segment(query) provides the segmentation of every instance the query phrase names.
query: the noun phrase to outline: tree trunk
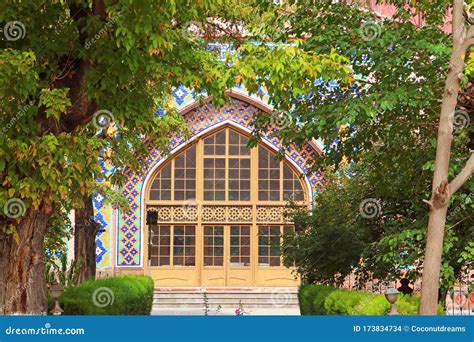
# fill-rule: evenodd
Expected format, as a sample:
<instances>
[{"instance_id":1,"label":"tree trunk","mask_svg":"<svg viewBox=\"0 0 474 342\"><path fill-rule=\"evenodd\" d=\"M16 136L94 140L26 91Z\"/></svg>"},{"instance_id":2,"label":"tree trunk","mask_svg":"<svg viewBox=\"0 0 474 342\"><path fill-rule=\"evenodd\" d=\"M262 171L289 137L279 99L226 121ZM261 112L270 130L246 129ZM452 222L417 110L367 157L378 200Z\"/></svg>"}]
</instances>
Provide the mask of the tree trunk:
<instances>
[{"instance_id":1,"label":"tree trunk","mask_svg":"<svg viewBox=\"0 0 474 342\"><path fill-rule=\"evenodd\" d=\"M464 65L464 55L468 45L464 40L466 33L464 29L463 4L463 0L454 0L453 15L453 47L446 79L439 123L435 164L432 186L432 196L429 202L430 212L427 233L427 238L423 269L420 314L425 315L436 315L437 311L438 295L444 236L444 230L449 199L452 195L448 181L449 164L453 134L453 126L456 106L460 89L460 79L463 75Z\"/></svg>"},{"instance_id":2,"label":"tree trunk","mask_svg":"<svg viewBox=\"0 0 474 342\"><path fill-rule=\"evenodd\" d=\"M442 257L445 221L446 221L447 206L432 210L430 214L428 226L426 248L423 266L422 283L422 294L420 308L420 314L425 315L436 315L437 310L440 270Z\"/></svg>"},{"instance_id":3,"label":"tree trunk","mask_svg":"<svg viewBox=\"0 0 474 342\"><path fill-rule=\"evenodd\" d=\"M18 235L18 240L14 239L13 235L4 235L1 242L2 246L0 265L1 269L0 274L0 298L2 301L3 313L11 315L18 314L45 315L47 311L46 290L46 285L44 277L44 261L43 240L48 228L51 215L51 211L43 207L38 210L30 208L22 219L20 223L16 228Z\"/></svg>"},{"instance_id":4,"label":"tree trunk","mask_svg":"<svg viewBox=\"0 0 474 342\"><path fill-rule=\"evenodd\" d=\"M94 214L92 196L83 196L84 207L75 211L74 250L76 263L79 265L79 270L78 281L82 282L88 279L95 278L96 270L96 236L100 229L100 225L94 221Z\"/></svg>"},{"instance_id":5,"label":"tree trunk","mask_svg":"<svg viewBox=\"0 0 474 342\"><path fill-rule=\"evenodd\" d=\"M7 240L7 236L1 229L0 232L0 287L0 314L3 314L4 310L5 300L5 296L6 284L4 276L5 276L5 271L8 263L8 259L7 255L9 255L10 245Z\"/></svg>"}]
</instances>

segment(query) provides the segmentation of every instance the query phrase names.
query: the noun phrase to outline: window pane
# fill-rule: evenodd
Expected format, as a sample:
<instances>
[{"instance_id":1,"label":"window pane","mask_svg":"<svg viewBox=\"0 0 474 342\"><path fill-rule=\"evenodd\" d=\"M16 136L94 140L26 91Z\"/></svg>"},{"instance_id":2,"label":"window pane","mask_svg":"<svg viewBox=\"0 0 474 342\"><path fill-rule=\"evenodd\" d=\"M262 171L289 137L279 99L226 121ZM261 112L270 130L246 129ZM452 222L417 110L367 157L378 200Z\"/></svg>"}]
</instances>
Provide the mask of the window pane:
<instances>
[{"instance_id":1,"label":"window pane","mask_svg":"<svg viewBox=\"0 0 474 342\"><path fill-rule=\"evenodd\" d=\"M226 132L227 131L223 130L208 137L204 139L204 154L207 155L225 155L225 138Z\"/></svg>"},{"instance_id":2,"label":"window pane","mask_svg":"<svg viewBox=\"0 0 474 342\"><path fill-rule=\"evenodd\" d=\"M168 190L171 189L171 162L168 162L155 177L155 179L153 180L149 195L150 200L171 200L171 192Z\"/></svg>"},{"instance_id":3,"label":"window pane","mask_svg":"<svg viewBox=\"0 0 474 342\"><path fill-rule=\"evenodd\" d=\"M174 245L173 252L173 262L175 266L195 266L195 226L174 226L174 237L173 241Z\"/></svg>"},{"instance_id":4,"label":"window pane","mask_svg":"<svg viewBox=\"0 0 474 342\"><path fill-rule=\"evenodd\" d=\"M244 158L236 159L238 158L229 158L228 182L229 198L230 201L242 201L250 199L250 192L248 191L250 188L250 159Z\"/></svg>"},{"instance_id":5,"label":"window pane","mask_svg":"<svg viewBox=\"0 0 474 342\"><path fill-rule=\"evenodd\" d=\"M239 143L239 134L236 132L232 130L230 130L229 135L229 144L232 145L238 145Z\"/></svg>"},{"instance_id":6,"label":"window pane","mask_svg":"<svg viewBox=\"0 0 474 342\"><path fill-rule=\"evenodd\" d=\"M209 146L205 145L204 148L204 154L207 155L213 155L214 153L214 148L213 146Z\"/></svg>"},{"instance_id":7,"label":"window pane","mask_svg":"<svg viewBox=\"0 0 474 342\"><path fill-rule=\"evenodd\" d=\"M170 265L170 243L169 226L149 226L149 237L150 241L149 250L149 255L151 266L166 266Z\"/></svg>"},{"instance_id":8,"label":"window pane","mask_svg":"<svg viewBox=\"0 0 474 342\"><path fill-rule=\"evenodd\" d=\"M216 134L216 144L224 145L225 144L225 140L226 132L224 129Z\"/></svg>"},{"instance_id":9,"label":"window pane","mask_svg":"<svg viewBox=\"0 0 474 342\"><path fill-rule=\"evenodd\" d=\"M183 167L184 165L184 156L182 155L178 155L175 159L175 167Z\"/></svg>"},{"instance_id":10,"label":"window pane","mask_svg":"<svg viewBox=\"0 0 474 342\"><path fill-rule=\"evenodd\" d=\"M204 266L223 266L224 244L224 228L221 226L204 226L204 240L208 247L204 247Z\"/></svg>"},{"instance_id":11,"label":"window pane","mask_svg":"<svg viewBox=\"0 0 474 342\"><path fill-rule=\"evenodd\" d=\"M280 238L281 226L259 226L259 237L258 241L259 247L259 266L280 266Z\"/></svg>"},{"instance_id":12,"label":"window pane","mask_svg":"<svg viewBox=\"0 0 474 342\"><path fill-rule=\"evenodd\" d=\"M169 162L168 165L163 168L162 173L162 177L166 179L170 179L171 177L171 165Z\"/></svg>"},{"instance_id":13,"label":"window pane","mask_svg":"<svg viewBox=\"0 0 474 342\"><path fill-rule=\"evenodd\" d=\"M250 265L250 250L249 246L250 242L250 235L249 237L250 230L250 226L230 226L230 246L231 266L237 266L241 267Z\"/></svg>"},{"instance_id":14,"label":"window pane","mask_svg":"<svg viewBox=\"0 0 474 342\"><path fill-rule=\"evenodd\" d=\"M250 155L250 150L247 146L248 142L248 138L243 135L232 130L230 130L229 133L229 155L239 155L243 156Z\"/></svg>"},{"instance_id":15,"label":"window pane","mask_svg":"<svg viewBox=\"0 0 474 342\"><path fill-rule=\"evenodd\" d=\"M175 190L174 195L174 200L182 200L193 199L195 196L195 164L196 166L195 157L196 145L193 146L175 158L175 162L174 175L175 178L174 185Z\"/></svg>"},{"instance_id":16,"label":"window pane","mask_svg":"<svg viewBox=\"0 0 474 342\"><path fill-rule=\"evenodd\" d=\"M220 190L225 190L225 159L221 158L205 158L204 163L204 200L225 200L225 197L221 196Z\"/></svg>"},{"instance_id":17,"label":"window pane","mask_svg":"<svg viewBox=\"0 0 474 342\"><path fill-rule=\"evenodd\" d=\"M276 154L267 150L263 147L259 145L259 155L258 170L259 196L259 200L264 201L280 201L280 162L276 158Z\"/></svg>"},{"instance_id":18,"label":"window pane","mask_svg":"<svg viewBox=\"0 0 474 342\"><path fill-rule=\"evenodd\" d=\"M300 201L304 200L304 195L301 180L297 174L285 163L284 166L283 196L285 201L293 200L296 201Z\"/></svg>"},{"instance_id":19,"label":"window pane","mask_svg":"<svg viewBox=\"0 0 474 342\"><path fill-rule=\"evenodd\" d=\"M175 169L175 178L182 179L186 178L185 177L185 170L181 168L177 169Z\"/></svg>"}]
</instances>

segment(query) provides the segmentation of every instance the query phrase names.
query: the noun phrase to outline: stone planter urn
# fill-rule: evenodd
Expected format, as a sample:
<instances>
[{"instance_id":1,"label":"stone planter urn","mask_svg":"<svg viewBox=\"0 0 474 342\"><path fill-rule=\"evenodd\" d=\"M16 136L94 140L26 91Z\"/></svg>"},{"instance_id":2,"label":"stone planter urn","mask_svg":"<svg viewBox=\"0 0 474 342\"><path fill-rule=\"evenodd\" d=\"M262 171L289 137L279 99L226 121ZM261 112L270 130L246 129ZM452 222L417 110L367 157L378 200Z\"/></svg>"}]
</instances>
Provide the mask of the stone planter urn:
<instances>
[{"instance_id":1,"label":"stone planter urn","mask_svg":"<svg viewBox=\"0 0 474 342\"><path fill-rule=\"evenodd\" d=\"M64 291L64 287L61 285L56 283L52 285L50 289L52 297L55 303L52 313L54 315L61 315L63 311L59 304L59 299Z\"/></svg>"}]
</instances>

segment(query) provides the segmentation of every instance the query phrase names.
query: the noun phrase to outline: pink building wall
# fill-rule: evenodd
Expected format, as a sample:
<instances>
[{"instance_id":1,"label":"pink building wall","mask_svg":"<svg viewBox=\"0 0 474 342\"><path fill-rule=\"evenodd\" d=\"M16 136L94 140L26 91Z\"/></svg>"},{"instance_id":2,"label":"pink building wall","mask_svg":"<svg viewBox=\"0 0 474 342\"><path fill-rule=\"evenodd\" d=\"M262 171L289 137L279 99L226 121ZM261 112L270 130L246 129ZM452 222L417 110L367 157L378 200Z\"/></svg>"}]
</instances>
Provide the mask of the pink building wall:
<instances>
[{"instance_id":1,"label":"pink building wall","mask_svg":"<svg viewBox=\"0 0 474 342\"><path fill-rule=\"evenodd\" d=\"M379 15L385 17L389 17L387 18L393 17L396 11L396 7L392 5L382 4L377 4L377 0L370 0L371 4L371 8ZM440 27L444 32L451 33L451 18L452 20L451 9L446 14L445 20L444 24ZM418 26L424 26L424 21L421 15L418 14L413 16L411 21Z\"/></svg>"}]
</instances>

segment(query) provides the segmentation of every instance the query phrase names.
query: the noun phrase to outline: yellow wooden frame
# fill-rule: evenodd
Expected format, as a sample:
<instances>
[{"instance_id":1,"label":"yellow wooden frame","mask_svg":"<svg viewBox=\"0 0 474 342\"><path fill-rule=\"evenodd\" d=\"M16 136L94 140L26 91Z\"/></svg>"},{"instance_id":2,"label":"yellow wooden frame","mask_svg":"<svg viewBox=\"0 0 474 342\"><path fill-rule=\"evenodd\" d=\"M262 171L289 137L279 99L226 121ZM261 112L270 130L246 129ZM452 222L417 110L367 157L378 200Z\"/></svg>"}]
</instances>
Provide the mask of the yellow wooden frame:
<instances>
[{"instance_id":1,"label":"yellow wooden frame","mask_svg":"<svg viewBox=\"0 0 474 342\"><path fill-rule=\"evenodd\" d=\"M179 152L180 154L196 144L196 197L195 202L200 204L220 206L245 205L252 207L252 223L227 222L203 223L200 214L194 224L196 228L195 247L196 259L195 266L187 266L174 267L160 266L152 267L148 266L148 243L144 252L145 272L153 277L157 286L298 286L298 281L292 273L292 269L282 266L258 266L258 225L284 225L270 222L257 224L257 206L285 206L286 202L283 199L283 163L286 163L295 174L300 175L291 163L280 161L280 201L258 201L258 148L265 148L273 154L276 153L262 144L250 150L250 201L228 201L228 186L229 182L228 171L229 159L246 158L249 156L229 155L229 130L233 130L240 134L248 137L247 133L230 126L225 126L208 133ZM225 158L225 201L203 201L204 144L203 142L206 137L226 129L226 154L222 156L207 156L212 157ZM203 268L203 227L206 225L224 226L224 265L223 270L216 269L213 273L209 273L209 267ZM250 234L250 267L229 267L230 239L230 229L231 225L247 225L251 227ZM162 201L150 200L149 193L153 181L151 181L145 190L145 206L189 205L189 201L174 201L174 158L162 165L155 173L154 177L166 164L171 162L171 201ZM304 200L298 204L307 206L309 193L308 186L299 179L304 193ZM189 223L165 223L171 226L172 231L174 225L189 225ZM144 231L144 241L148 241L148 230L147 227ZM172 246L170 258L173 259L173 249Z\"/></svg>"}]
</instances>

